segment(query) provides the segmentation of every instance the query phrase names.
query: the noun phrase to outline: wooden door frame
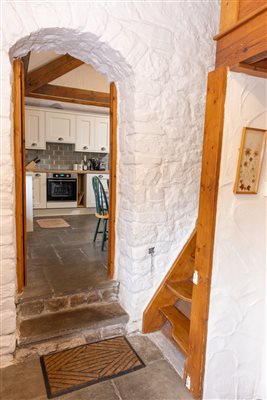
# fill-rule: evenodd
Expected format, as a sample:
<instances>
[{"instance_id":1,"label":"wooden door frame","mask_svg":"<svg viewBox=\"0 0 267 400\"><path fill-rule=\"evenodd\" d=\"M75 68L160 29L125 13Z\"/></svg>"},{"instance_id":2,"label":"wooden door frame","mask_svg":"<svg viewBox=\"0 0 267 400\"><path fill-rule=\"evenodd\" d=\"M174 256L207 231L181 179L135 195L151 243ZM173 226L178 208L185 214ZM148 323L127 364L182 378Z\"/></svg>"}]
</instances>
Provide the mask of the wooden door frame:
<instances>
[{"instance_id":1,"label":"wooden door frame","mask_svg":"<svg viewBox=\"0 0 267 400\"><path fill-rule=\"evenodd\" d=\"M16 234L16 259L17 263L16 267L17 273L17 292L21 293L26 283L26 213L26 185L25 156L25 139L24 116L24 66L21 59L17 59L13 61L13 91L12 95L13 99L13 119L14 139L14 158L15 180L15 200Z\"/></svg>"},{"instance_id":2,"label":"wooden door frame","mask_svg":"<svg viewBox=\"0 0 267 400\"><path fill-rule=\"evenodd\" d=\"M17 285L17 292L21 293L26 283L26 273L27 275L26 262L27 258L26 251L26 174L25 165L26 161L25 140L25 118L24 101L25 87L24 64L20 58L13 61L13 129L14 151L15 187L15 205L16 227ZM115 231L116 209L116 191L117 145L117 92L115 82L110 83L110 154L109 158L110 166L110 190L109 205L110 209L109 226L108 255L108 277L113 280L114 272L115 248Z\"/></svg>"}]
</instances>

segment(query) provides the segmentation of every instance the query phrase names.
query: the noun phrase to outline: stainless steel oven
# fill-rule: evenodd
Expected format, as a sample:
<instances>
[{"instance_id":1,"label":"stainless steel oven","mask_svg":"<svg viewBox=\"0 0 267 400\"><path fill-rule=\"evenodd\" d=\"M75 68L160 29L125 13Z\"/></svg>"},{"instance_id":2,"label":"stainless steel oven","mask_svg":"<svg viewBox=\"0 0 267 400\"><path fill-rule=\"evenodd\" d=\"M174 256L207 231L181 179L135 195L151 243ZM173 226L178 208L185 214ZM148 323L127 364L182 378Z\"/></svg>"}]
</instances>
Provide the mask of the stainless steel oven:
<instances>
[{"instance_id":1,"label":"stainless steel oven","mask_svg":"<svg viewBox=\"0 0 267 400\"><path fill-rule=\"evenodd\" d=\"M47 176L47 208L68 207L77 207L77 174L66 173L62 173L49 173Z\"/></svg>"}]
</instances>

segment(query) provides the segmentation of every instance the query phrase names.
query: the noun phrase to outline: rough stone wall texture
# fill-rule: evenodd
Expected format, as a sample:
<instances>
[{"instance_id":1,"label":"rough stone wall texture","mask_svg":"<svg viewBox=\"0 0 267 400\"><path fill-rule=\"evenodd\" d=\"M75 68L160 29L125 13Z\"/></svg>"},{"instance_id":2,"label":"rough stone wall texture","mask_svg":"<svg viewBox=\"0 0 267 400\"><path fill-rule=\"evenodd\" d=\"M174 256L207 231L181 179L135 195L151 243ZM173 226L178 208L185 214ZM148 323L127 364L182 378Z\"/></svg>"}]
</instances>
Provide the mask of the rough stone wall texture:
<instances>
[{"instance_id":1,"label":"rough stone wall texture","mask_svg":"<svg viewBox=\"0 0 267 400\"><path fill-rule=\"evenodd\" d=\"M41 51L50 50L59 53L68 53L90 64L117 84L119 101L118 130L118 188L116 254L116 277L121 283L120 298L131 319L131 329L140 328L142 312L194 227L197 211L207 70L214 65L215 45L211 37L218 31L219 1L203 1L194 2L127 2L123 3L87 2L8 2L3 4L3 43L1 55L2 59L1 162L1 248L2 338L3 362L8 361L15 345L15 230L14 207L14 177L11 123L12 108L11 99L12 72L10 58L22 56L30 51ZM155 246L155 255L152 263L147 250Z\"/></svg>"},{"instance_id":2,"label":"rough stone wall texture","mask_svg":"<svg viewBox=\"0 0 267 400\"><path fill-rule=\"evenodd\" d=\"M266 286L266 173L267 169L266 150L258 194L254 195L234 195L233 191L242 131L242 127L251 127L263 129L267 129L267 85L266 80L235 73L228 73L221 169L219 187L213 269L208 330L204 399L266 399L265 386L266 371L265 366L265 326L266 310L265 306Z\"/></svg>"}]
</instances>

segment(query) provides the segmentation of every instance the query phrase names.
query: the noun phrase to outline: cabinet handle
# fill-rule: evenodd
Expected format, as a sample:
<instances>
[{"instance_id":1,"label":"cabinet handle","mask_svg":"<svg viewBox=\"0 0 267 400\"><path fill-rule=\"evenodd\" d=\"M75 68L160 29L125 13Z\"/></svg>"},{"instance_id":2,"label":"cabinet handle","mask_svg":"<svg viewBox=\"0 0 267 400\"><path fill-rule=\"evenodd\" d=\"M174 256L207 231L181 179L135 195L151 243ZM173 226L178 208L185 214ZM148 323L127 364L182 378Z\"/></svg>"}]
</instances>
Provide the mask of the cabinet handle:
<instances>
[{"instance_id":1,"label":"cabinet handle","mask_svg":"<svg viewBox=\"0 0 267 400\"><path fill-rule=\"evenodd\" d=\"M103 151L107 149L105 147L101 147L101 151Z\"/></svg>"},{"instance_id":2,"label":"cabinet handle","mask_svg":"<svg viewBox=\"0 0 267 400\"><path fill-rule=\"evenodd\" d=\"M88 146L83 146L84 151L85 150L88 149Z\"/></svg>"},{"instance_id":3,"label":"cabinet handle","mask_svg":"<svg viewBox=\"0 0 267 400\"><path fill-rule=\"evenodd\" d=\"M59 141L63 141L64 139L61 137L58 138Z\"/></svg>"},{"instance_id":4,"label":"cabinet handle","mask_svg":"<svg viewBox=\"0 0 267 400\"><path fill-rule=\"evenodd\" d=\"M30 145L32 146L37 146L37 142L36 144L35 142Z\"/></svg>"},{"instance_id":5,"label":"cabinet handle","mask_svg":"<svg viewBox=\"0 0 267 400\"><path fill-rule=\"evenodd\" d=\"M40 173L36 173L35 175L36 177L40 177L42 175Z\"/></svg>"}]
</instances>

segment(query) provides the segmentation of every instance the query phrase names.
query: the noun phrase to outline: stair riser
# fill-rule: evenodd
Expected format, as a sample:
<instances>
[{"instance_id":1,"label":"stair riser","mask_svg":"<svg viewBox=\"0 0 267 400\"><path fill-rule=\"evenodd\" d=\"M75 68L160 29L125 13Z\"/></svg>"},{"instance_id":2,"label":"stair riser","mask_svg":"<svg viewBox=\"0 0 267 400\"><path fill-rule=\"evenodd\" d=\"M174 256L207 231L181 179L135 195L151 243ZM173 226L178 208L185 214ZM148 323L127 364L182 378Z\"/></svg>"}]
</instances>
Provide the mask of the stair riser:
<instances>
[{"instance_id":1,"label":"stair riser","mask_svg":"<svg viewBox=\"0 0 267 400\"><path fill-rule=\"evenodd\" d=\"M85 307L89 305L105 303L110 303L118 301L119 287L112 287L114 288L102 289L96 290L85 293L78 293L70 295L55 297L44 299L38 299L31 301L25 301L17 304L17 313L19 320L22 320L45 314L58 312L64 310L71 310L76 308Z\"/></svg>"},{"instance_id":2,"label":"stair riser","mask_svg":"<svg viewBox=\"0 0 267 400\"><path fill-rule=\"evenodd\" d=\"M117 323L119 324L93 329L83 330L72 334L66 335L60 337L34 343L30 343L23 345L17 346L15 357L17 361L21 361L26 358L48 354L54 352L72 348L88 343L92 343L98 341L126 334L127 332L126 327L126 323Z\"/></svg>"}]
</instances>

